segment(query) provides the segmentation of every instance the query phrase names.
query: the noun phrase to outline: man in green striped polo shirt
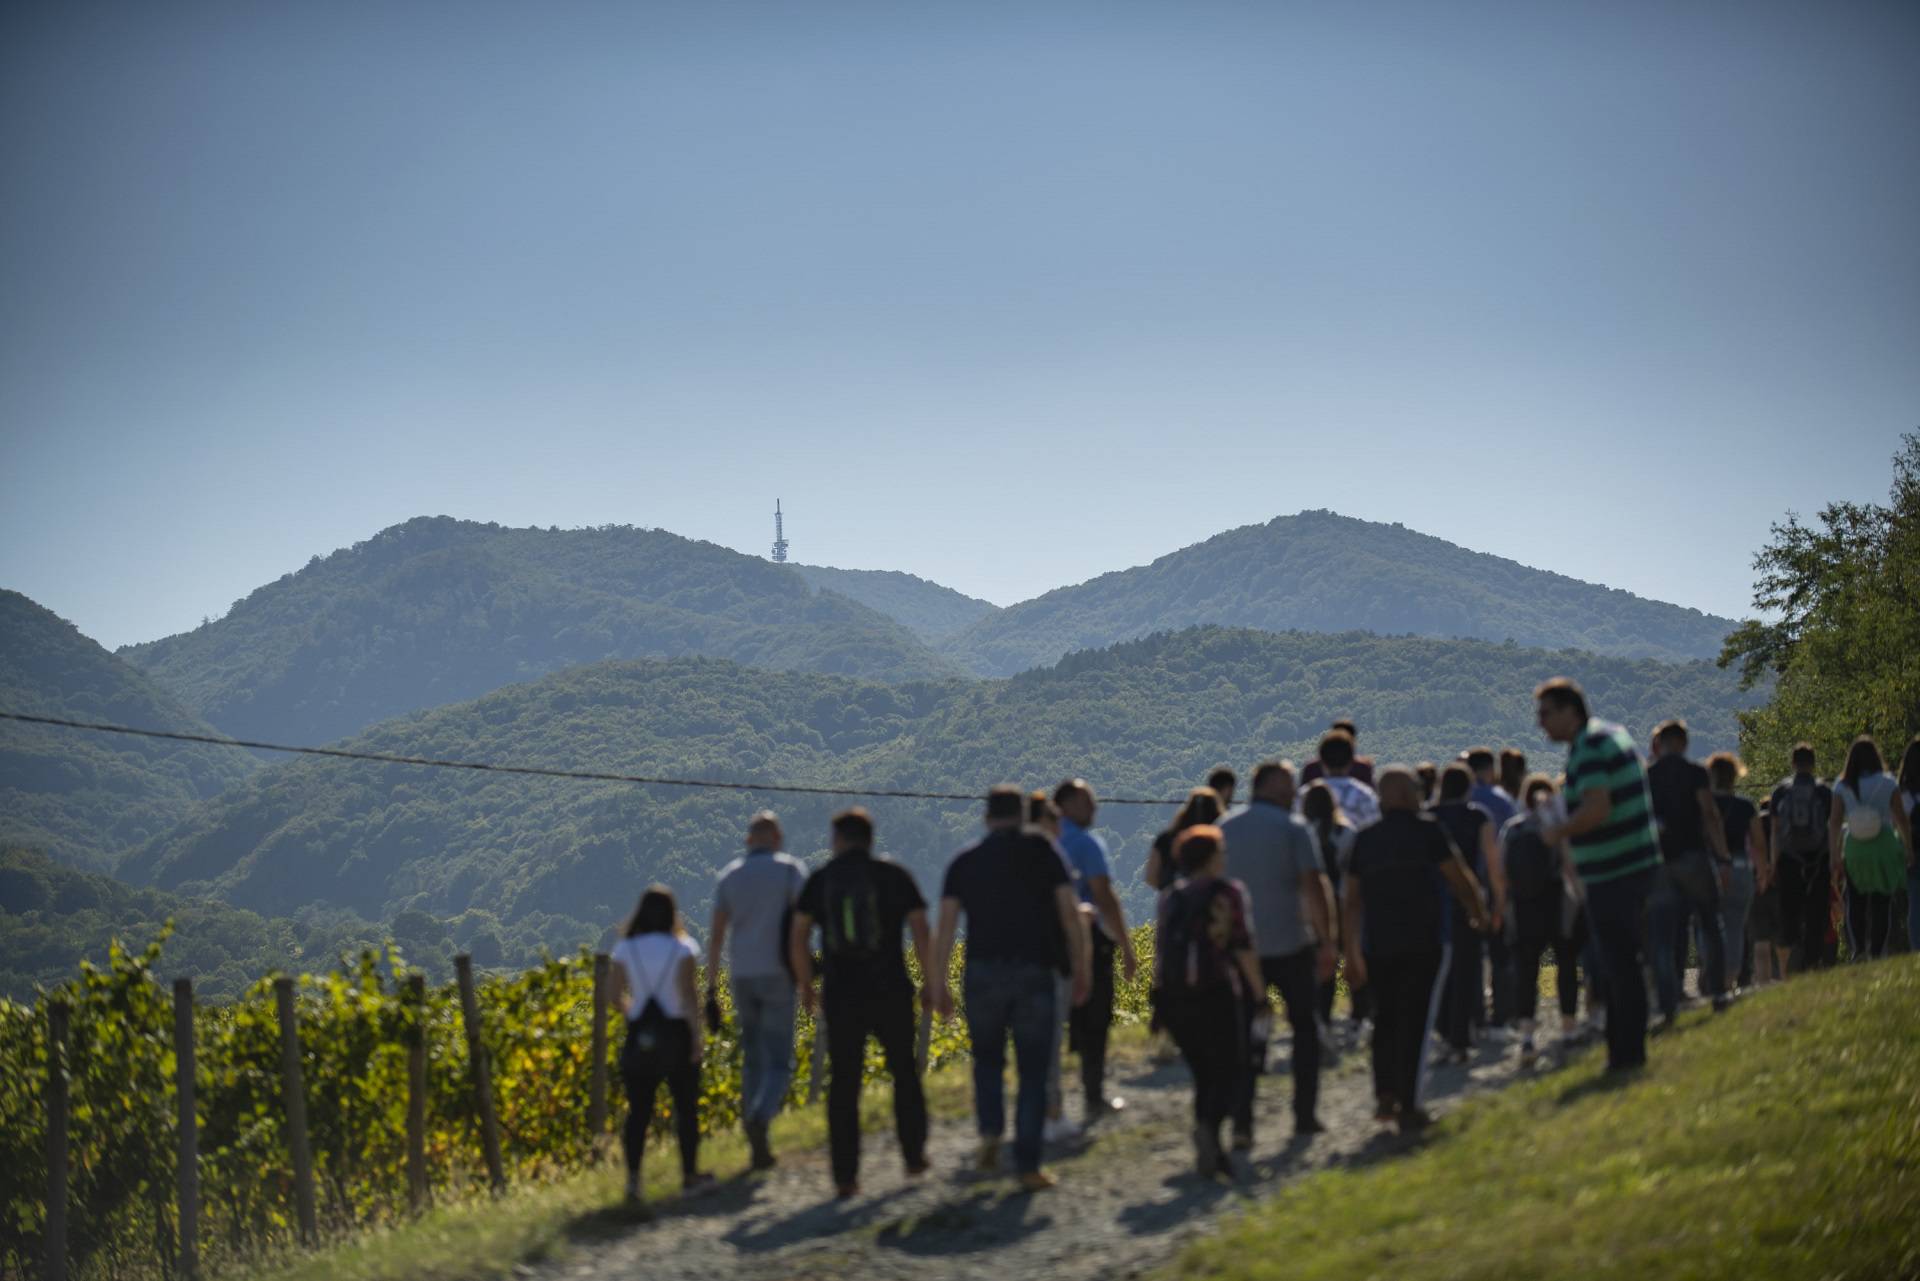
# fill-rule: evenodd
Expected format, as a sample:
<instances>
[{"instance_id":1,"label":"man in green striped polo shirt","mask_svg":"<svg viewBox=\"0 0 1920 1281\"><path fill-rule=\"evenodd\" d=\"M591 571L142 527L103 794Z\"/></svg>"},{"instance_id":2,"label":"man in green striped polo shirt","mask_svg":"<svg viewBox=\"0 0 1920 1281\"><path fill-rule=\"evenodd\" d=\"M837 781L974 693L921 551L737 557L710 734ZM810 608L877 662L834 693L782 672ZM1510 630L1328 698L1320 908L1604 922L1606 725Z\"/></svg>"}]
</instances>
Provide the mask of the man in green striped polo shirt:
<instances>
[{"instance_id":1,"label":"man in green striped polo shirt","mask_svg":"<svg viewBox=\"0 0 1920 1281\"><path fill-rule=\"evenodd\" d=\"M1569 745L1564 793L1570 810L1568 820L1542 833L1549 842L1570 841L1576 870L1586 893L1589 922L1602 959L1607 997L1608 1068L1611 1072L1635 1069L1645 1064L1648 1008L1643 971L1646 902L1660 857L1644 769L1633 739L1623 727L1591 717L1582 688L1568 678L1554 678L1535 690L1538 722L1549 739Z\"/></svg>"}]
</instances>

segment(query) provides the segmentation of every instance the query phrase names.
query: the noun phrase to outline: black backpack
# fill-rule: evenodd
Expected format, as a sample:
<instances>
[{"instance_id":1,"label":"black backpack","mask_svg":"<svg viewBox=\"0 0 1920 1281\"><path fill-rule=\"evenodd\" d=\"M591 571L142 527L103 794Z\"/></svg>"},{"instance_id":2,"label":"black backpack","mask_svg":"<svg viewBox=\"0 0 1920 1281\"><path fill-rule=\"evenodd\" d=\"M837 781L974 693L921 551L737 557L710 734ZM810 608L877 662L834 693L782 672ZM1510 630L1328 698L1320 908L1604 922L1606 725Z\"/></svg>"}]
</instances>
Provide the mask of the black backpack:
<instances>
[{"instance_id":1,"label":"black backpack","mask_svg":"<svg viewBox=\"0 0 1920 1281\"><path fill-rule=\"evenodd\" d=\"M1509 827L1505 841L1505 867L1509 889L1513 898L1533 900L1551 896L1557 888L1560 861L1556 850L1543 839L1539 823L1529 818L1518 821Z\"/></svg>"},{"instance_id":2,"label":"black backpack","mask_svg":"<svg viewBox=\"0 0 1920 1281\"><path fill-rule=\"evenodd\" d=\"M880 957L884 942L880 921L878 880L872 858L840 856L824 870L821 925L824 956L831 960L856 964L871 962Z\"/></svg>"},{"instance_id":3,"label":"black backpack","mask_svg":"<svg viewBox=\"0 0 1920 1281\"><path fill-rule=\"evenodd\" d=\"M656 996L660 984L655 983L649 987L641 1014L629 1022L627 1034L622 1050L620 1064L623 1075L663 1072L674 1060L682 1049L675 1024L665 1013ZM670 982L677 965L677 957L667 968L666 981Z\"/></svg>"},{"instance_id":4,"label":"black backpack","mask_svg":"<svg viewBox=\"0 0 1920 1281\"><path fill-rule=\"evenodd\" d=\"M1230 971L1231 959L1222 956L1207 931L1216 888L1215 883L1197 884L1183 882L1170 892L1156 942L1156 952L1160 999L1176 1007L1183 999L1232 981Z\"/></svg>"},{"instance_id":5,"label":"black backpack","mask_svg":"<svg viewBox=\"0 0 1920 1281\"><path fill-rule=\"evenodd\" d=\"M1827 844L1827 814L1819 812L1817 785L1811 781L1789 783L1774 808L1772 816L1776 834L1776 847L1779 854L1805 858L1816 857L1825 852Z\"/></svg>"}]
</instances>

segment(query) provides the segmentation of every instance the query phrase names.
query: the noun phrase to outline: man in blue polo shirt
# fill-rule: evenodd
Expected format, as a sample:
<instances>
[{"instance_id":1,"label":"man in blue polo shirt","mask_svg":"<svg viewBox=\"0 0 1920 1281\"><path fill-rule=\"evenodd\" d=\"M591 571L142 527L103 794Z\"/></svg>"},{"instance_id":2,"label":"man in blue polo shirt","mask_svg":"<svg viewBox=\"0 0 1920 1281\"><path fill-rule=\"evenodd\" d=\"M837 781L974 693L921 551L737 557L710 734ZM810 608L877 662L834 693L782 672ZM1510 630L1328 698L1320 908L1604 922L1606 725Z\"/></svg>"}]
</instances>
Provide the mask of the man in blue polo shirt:
<instances>
[{"instance_id":1,"label":"man in blue polo shirt","mask_svg":"<svg viewBox=\"0 0 1920 1281\"><path fill-rule=\"evenodd\" d=\"M1055 788L1054 801L1062 816L1059 846L1066 857L1080 898L1094 908L1099 926L1092 930L1092 973L1089 999L1072 1012L1072 1045L1081 1057L1087 1124L1123 1107L1123 1100L1107 1097L1104 1083L1106 1052L1114 1005L1114 959L1118 949L1126 980L1132 981L1137 971L1137 957L1120 902L1113 889L1111 861L1104 842L1090 830L1097 812L1097 801L1085 780L1073 778Z\"/></svg>"}]
</instances>

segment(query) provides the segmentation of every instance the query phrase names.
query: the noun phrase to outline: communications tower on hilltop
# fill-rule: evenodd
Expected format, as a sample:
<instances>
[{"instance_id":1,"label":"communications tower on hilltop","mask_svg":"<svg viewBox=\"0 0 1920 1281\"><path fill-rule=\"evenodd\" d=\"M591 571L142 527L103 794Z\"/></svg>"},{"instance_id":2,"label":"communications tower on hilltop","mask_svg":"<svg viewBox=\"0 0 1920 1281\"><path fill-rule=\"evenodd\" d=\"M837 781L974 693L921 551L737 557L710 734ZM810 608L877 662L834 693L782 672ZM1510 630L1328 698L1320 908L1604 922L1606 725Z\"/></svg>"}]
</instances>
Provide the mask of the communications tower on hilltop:
<instances>
[{"instance_id":1,"label":"communications tower on hilltop","mask_svg":"<svg viewBox=\"0 0 1920 1281\"><path fill-rule=\"evenodd\" d=\"M777 563L785 563L788 559L788 540L784 537L783 516L779 500L777 498L775 518L775 538L772 546L771 559Z\"/></svg>"}]
</instances>

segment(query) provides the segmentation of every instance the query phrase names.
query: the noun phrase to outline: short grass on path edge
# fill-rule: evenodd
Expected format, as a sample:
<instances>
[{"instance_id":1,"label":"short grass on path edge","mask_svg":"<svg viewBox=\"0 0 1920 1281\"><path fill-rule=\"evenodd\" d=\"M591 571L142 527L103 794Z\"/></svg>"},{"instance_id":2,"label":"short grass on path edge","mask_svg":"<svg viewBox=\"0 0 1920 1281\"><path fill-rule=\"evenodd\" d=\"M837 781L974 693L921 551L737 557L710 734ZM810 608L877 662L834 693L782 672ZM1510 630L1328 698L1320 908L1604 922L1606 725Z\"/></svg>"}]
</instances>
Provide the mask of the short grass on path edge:
<instances>
[{"instance_id":1,"label":"short grass on path edge","mask_svg":"<svg viewBox=\"0 0 1920 1281\"><path fill-rule=\"evenodd\" d=\"M1674 1034L1652 1042L1649 1068L1617 1085L1603 1075L1600 1055L1590 1052L1567 1069L1463 1106L1417 1151L1301 1180L1188 1248L1165 1275L1185 1281L1394 1277L1396 1281L1545 1278L1757 1281L1761 1278L1920 1278L1920 957L1909 956L1800 977L1753 994L1722 1015L1690 1014Z\"/></svg>"}]
</instances>

